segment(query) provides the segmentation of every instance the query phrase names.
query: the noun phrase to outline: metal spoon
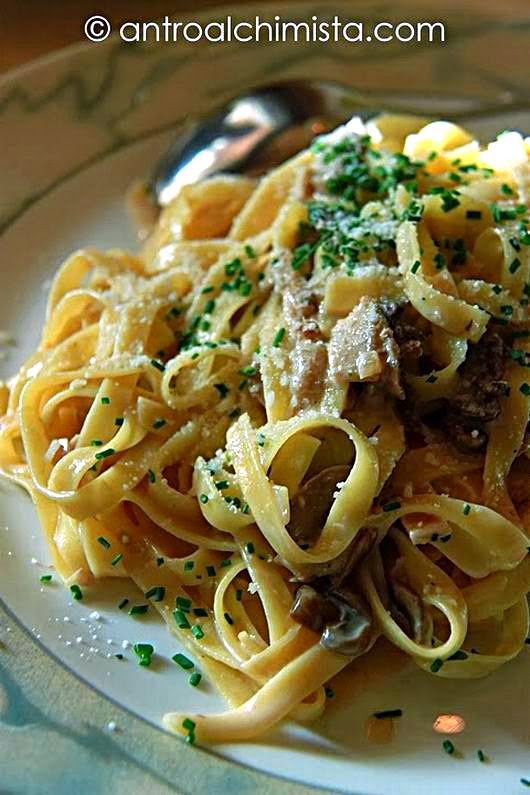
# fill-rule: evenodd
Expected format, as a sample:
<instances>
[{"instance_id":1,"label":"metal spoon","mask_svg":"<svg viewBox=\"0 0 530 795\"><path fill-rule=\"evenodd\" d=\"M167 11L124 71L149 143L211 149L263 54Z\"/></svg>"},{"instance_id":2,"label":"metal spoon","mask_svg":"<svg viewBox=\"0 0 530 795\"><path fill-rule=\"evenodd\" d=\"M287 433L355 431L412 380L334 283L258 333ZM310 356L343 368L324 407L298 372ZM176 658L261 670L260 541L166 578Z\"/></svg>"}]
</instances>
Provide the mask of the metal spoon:
<instances>
[{"instance_id":1,"label":"metal spoon","mask_svg":"<svg viewBox=\"0 0 530 795\"><path fill-rule=\"evenodd\" d=\"M291 80L253 89L235 98L194 123L179 137L158 164L151 181L151 190L159 205L166 206L183 186L219 173L262 173L271 166L303 149L315 135L331 129L356 114L365 121L384 111L448 118L465 121L498 116L499 112L518 111L525 103L515 102L513 96L502 96L494 106L473 98L456 98L444 99L438 96L373 96L370 102L364 95L343 84L314 80Z\"/></svg>"}]
</instances>

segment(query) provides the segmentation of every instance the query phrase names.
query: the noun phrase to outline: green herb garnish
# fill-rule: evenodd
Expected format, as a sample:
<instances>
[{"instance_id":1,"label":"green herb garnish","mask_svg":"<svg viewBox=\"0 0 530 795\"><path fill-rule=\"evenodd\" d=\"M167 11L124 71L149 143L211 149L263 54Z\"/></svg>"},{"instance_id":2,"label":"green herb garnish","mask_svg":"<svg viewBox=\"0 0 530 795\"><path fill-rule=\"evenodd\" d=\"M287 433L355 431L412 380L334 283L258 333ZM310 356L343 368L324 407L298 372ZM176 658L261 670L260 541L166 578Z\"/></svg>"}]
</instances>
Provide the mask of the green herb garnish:
<instances>
[{"instance_id":1,"label":"green herb garnish","mask_svg":"<svg viewBox=\"0 0 530 795\"><path fill-rule=\"evenodd\" d=\"M194 663L188 658L184 654L178 653L172 656L172 660L178 665L185 670L188 670L194 667ZM194 727L194 723L193 725L192 729Z\"/></svg>"},{"instance_id":2,"label":"green herb garnish","mask_svg":"<svg viewBox=\"0 0 530 795\"><path fill-rule=\"evenodd\" d=\"M70 589L73 599L79 601L83 599L83 595L81 590L79 586L76 584L70 586Z\"/></svg>"}]
</instances>

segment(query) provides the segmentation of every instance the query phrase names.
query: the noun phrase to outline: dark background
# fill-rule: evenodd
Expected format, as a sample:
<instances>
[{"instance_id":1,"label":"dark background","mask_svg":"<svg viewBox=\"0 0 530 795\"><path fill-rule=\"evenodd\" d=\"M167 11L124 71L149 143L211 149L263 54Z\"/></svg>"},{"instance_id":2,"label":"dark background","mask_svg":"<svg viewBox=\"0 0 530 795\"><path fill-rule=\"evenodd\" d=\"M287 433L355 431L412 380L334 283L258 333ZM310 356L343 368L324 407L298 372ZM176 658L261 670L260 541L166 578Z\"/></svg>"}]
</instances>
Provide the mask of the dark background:
<instances>
[{"instance_id":1,"label":"dark background","mask_svg":"<svg viewBox=\"0 0 530 795\"><path fill-rule=\"evenodd\" d=\"M88 17L97 14L103 14L110 20L114 27L127 20L154 20L158 17L183 13L193 14L207 8L218 6L240 4L255 7L257 13L264 5L266 0L0 0L0 72L19 65L57 49L84 39L83 24ZM440 19L453 8L468 11L472 16L474 10L508 21L526 11L530 13L530 0L409 0L410 4L425 11L425 19ZM384 9L390 5L396 12L402 4L406 9L406 2L380 0L373 5L381 7L384 19ZM351 0L351 11L353 16L356 8L366 7L366 0ZM304 6L314 5L314 0L298 0ZM332 0L321 0L324 7ZM278 10L281 11L282 2L278 1Z\"/></svg>"},{"instance_id":2,"label":"dark background","mask_svg":"<svg viewBox=\"0 0 530 795\"><path fill-rule=\"evenodd\" d=\"M85 19L96 14L104 14L115 27L126 20L154 20L167 14L194 13L206 8L228 4L225 0L160 0L0 0L0 72L19 65L57 49L84 39L83 26ZM259 5L259 0L246 0L247 5Z\"/></svg>"}]
</instances>

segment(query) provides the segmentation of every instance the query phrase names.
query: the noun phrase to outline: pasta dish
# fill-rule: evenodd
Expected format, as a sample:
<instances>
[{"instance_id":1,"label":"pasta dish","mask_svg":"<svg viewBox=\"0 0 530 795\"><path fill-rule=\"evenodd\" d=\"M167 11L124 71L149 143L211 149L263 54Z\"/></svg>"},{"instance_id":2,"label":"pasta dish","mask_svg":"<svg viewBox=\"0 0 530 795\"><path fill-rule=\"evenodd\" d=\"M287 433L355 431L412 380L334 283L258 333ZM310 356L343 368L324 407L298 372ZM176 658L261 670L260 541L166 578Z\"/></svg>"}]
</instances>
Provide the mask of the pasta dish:
<instances>
[{"instance_id":1,"label":"pasta dish","mask_svg":"<svg viewBox=\"0 0 530 795\"><path fill-rule=\"evenodd\" d=\"M8 384L0 384L0 471L30 492L57 570L75 598L83 598L83 587L107 577L131 578L145 594L144 605L119 605L133 616L157 610L184 651L173 658L199 682L201 670L225 697L229 709L221 714L166 713L164 725L193 742L243 741L259 736L285 718L309 722L325 710L327 682L384 636L430 675L465 679L486 676L519 654L528 632L530 473L528 424L530 397L530 139L506 131L485 148L455 124L388 115L363 125L354 119L260 179L223 175L185 188L161 214L137 257L120 250L75 252L58 271L50 293L40 347ZM136 648L140 664L149 666L153 648L143 643Z\"/></svg>"}]
</instances>

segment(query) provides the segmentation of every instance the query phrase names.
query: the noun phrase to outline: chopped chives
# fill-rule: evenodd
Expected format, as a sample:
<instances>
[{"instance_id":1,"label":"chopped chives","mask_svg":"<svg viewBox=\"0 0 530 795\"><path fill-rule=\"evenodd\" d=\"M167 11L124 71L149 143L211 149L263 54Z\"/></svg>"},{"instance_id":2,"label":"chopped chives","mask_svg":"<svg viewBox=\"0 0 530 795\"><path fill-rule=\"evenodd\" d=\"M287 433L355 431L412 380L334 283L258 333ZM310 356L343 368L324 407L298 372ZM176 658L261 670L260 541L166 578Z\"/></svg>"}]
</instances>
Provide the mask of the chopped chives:
<instances>
[{"instance_id":1,"label":"chopped chives","mask_svg":"<svg viewBox=\"0 0 530 795\"><path fill-rule=\"evenodd\" d=\"M225 559L221 561L220 566L223 567L228 567L232 565L232 560L230 559Z\"/></svg>"},{"instance_id":2,"label":"chopped chives","mask_svg":"<svg viewBox=\"0 0 530 795\"><path fill-rule=\"evenodd\" d=\"M124 598L118 605L118 609L122 610L129 602L129 600L128 598Z\"/></svg>"},{"instance_id":3,"label":"chopped chives","mask_svg":"<svg viewBox=\"0 0 530 795\"><path fill-rule=\"evenodd\" d=\"M105 458L109 457L115 454L115 450L112 448L107 448L109 449L96 453L95 456L96 460L101 460Z\"/></svg>"},{"instance_id":4,"label":"chopped chives","mask_svg":"<svg viewBox=\"0 0 530 795\"><path fill-rule=\"evenodd\" d=\"M306 262L313 256L315 250L315 246L308 243L306 243L297 247L293 252L292 261L291 266L293 270L298 271L302 266Z\"/></svg>"},{"instance_id":5,"label":"chopped chives","mask_svg":"<svg viewBox=\"0 0 530 795\"><path fill-rule=\"evenodd\" d=\"M193 570L194 566L194 561L185 561L184 566L184 571L189 571Z\"/></svg>"},{"instance_id":6,"label":"chopped chives","mask_svg":"<svg viewBox=\"0 0 530 795\"><path fill-rule=\"evenodd\" d=\"M447 739L443 741L442 746L443 750L449 755L455 754L454 753L455 749L454 744L449 740Z\"/></svg>"},{"instance_id":7,"label":"chopped chives","mask_svg":"<svg viewBox=\"0 0 530 795\"><path fill-rule=\"evenodd\" d=\"M176 608L184 612L189 612L192 604L192 600L188 598L180 596L176 596Z\"/></svg>"},{"instance_id":8,"label":"chopped chives","mask_svg":"<svg viewBox=\"0 0 530 795\"><path fill-rule=\"evenodd\" d=\"M190 686L195 687L199 685L202 678L202 675L198 672L193 672L190 676L188 681Z\"/></svg>"},{"instance_id":9,"label":"chopped chives","mask_svg":"<svg viewBox=\"0 0 530 795\"><path fill-rule=\"evenodd\" d=\"M156 476L152 469L149 469L148 472L148 478L151 483L154 483L156 480Z\"/></svg>"},{"instance_id":10,"label":"chopped chives","mask_svg":"<svg viewBox=\"0 0 530 795\"><path fill-rule=\"evenodd\" d=\"M197 640L201 640L204 636L204 633L200 625L194 625L191 629L191 631L194 636Z\"/></svg>"},{"instance_id":11,"label":"chopped chives","mask_svg":"<svg viewBox=\"0 0 530 795\"><path fill-rule=\"evenodd\" d=\"M242 598L242 589L237 589L236 592L236 601L238 601L240 602Z\"/></svg>"},{"instance_id":12,"label":"chopped chives","mask_svg":"<svg viewBox=\"0 0 530 795\"><path fill-rule=\"evenodd\" d=\"M455 653L448 658L449 661L462 661L468 659L468 655L463 651L458 649Z\"/></svg>"},{"instance_id":13,"label":"chopped chives","mask_svg":"<svg viewBox=\"0 0 530 795\"><path fill-rule=\"evenodd\" d=\"M157 557L156 561L157 567L159 567L163 565L165 561L163 557Z\"/></svg>"},{"instance_id":14,"label":"chopped chives","mask_svg":"<svg viewBox=\"0 0 530 795\"><path fill-rule=\"evenodd\" d=\"M225 264L225 272L227 276L234 275L237 271L241 269L242 264L240 258L235 258L235 259Z\"/></svg>"},{"instance_id":15,"label":"chopped chives","mask_svg":"<svg viewBox=\"0 0 530 795\"><path fill-rule=\"evenodd\" d=\"M212 577L216 576L216 570L214 566L213 565L210 565L206 566L206 572L208 575L208 576Z\"/></svg>"},{"instance_id":16,"label":"chopped chives","mask_svg":"<svg viewBox=\"0 0 530 795\"><path fill-rule=\"evenodd\" d=\"M151 658L154 651L154 647L150 644L144 643L135 643L134 646L134 651L139 658L139 665L146 667L150 666L151 662Z\"/></svg>"},{"instance_id":17,"label":"chopped chives","mask_svg":"<svg viewBox=\"0 0 530 795\"><path fill-rule=\"evenodd\" d=\"M150 589L144 594L146 598L153 598L154 601L159 602L163 600L165 595L165 587L161 586L155 586Z\"/></svg>"},{"instance_id":18,"label":"chopped chives","mask_svg":"<svg viewBox=\"0 0 530 795\"><path fill-rule=\"evenodd\" d=\"M202 320L200 324L200 329L203 331L207 331L210 329L211 325L211 324L208 320L204 319L206 320Z\"/></svg>"},{"instance_id":19,"label":"chopped chives","mask_svg":"<svg viewBox=\"0 0 530 795\"><path fill-rule=\"evenodd\" d=\"M98 447L103 445L103 443L101 440L95 439L90 442L91 446L93 446Z\"/></svg>"},{"instance_id":20,"label":"chopped chives","mask_svg":"<svg viewBox=\"0 0 530 795\"><path fill-rule=\"evenodd\" d=\"M117 427L121 427L124 423L124 417L118 417L116 418L115 419L115 424Z\"/></svg>"},{"instance_id":21,"label":"chopped chives","mask_svg":"<svg viewBox=\"0 0 530 795\"><path fill-rule=\"evenodd\" d=\"M225 620L226 620L229 625L233 625L234 623L234 621L230 614L227 612L225 612L224 615Z\"/></svg>"},{"instance_id":22,"label":"chopped chives","mask_svg":"<svg viewBox=\"0 0 530 795\"><path fill-rule=\"evenodd\" d=\"M230 483L226 480L223 480L215 482L215 485L218 490L223 490L228 488Z\"/></svg>"},{"instance_id":23,"label":"chopped chives","mask_svg":"<svg viewBox=\"0 0 530 795\"><path fill-rule=\"evenodd\" d=\"M204 307L204 312L208 314L211 314L215 308L216 303L214 299L209 299L206 303Z\"/></svg>"},{"instance_id":24,"label":"chopped chives","mask_svg":"<svg viewBox=\"0 0 530 795\"><path fill-rule=\"evenodd\" d=\"M230 391L228 387L223 383L216 383L218 384L214 384L214 388L218 391L221 399L225 398L226 396L229 392Z\"/></svg>"},{"instance_id":25,"label":"chopped chives","mask_svg":"<svg viewBox=\"0 0 530 795\"><path fill-rule=\"evenodd\" d=\"M442 269L446 266L446 262L445 258L441 253L437 253L434 257L434 262L438 270Z\"/></svg>"},{"instance_id":26,"label":"chopped chives","mask_svg":"<svg viewBox=\"0 0 530 795\"><path fill-rule=\"evenodd\" d=\"M109 397L104 396L104 397L101 398L101 403L104 405L109 405L110 403L111 402Z\"/></svg>"},{"instance_id":27,"label":"chopped chives","mask_svg":"<svg viewBox=\"0 0 530 795\"><path fill-rule=\"evenodd\" d=\"M383 512L390 512L401 508L401 503L398 501L391 501L393 502L386 503L382 508Z\"/></svg>"},{"instance_id":28,"label":"chopped chives","mask_svg":"<svg viewBox=\"0 0 530 795\"><path fill-rule=\"evenodd\" d=\"M182 724L183 728L190 732L194 731L194 730L196 726L195 722L188 718L185 718Z\"/></svg>"},{"instance_id":29,"label":"chopped chives","mask_svg":"<svg viewBox=\"0 0 530 795\"><path fill-rule=\"evenodd\" d=\"M145 643L135 643L134 646L134 650L137 654L142 655L152 655L154 652L154 648L151 644Z\"/></svg>"},{"instance_id":30,"label":"chopped chives","mask_svg":"<svg viewBox=\"0 0 530 795\"><path fill-rule=\"evenodd\" d=\"M208 497L207 495L203 493L203 494L200 495L199 500L202 504L206 504L207 503L209 498Z\"/></svg>"},{"instance_id":31,"label":"chopped chives","mask_svg":"<svg viewBox=\"0 0 530 795\"><path fill-rule=\"evenodd\" d=\"M98 543L106 549L110 549L111 545L110 543L105 537L101 536L97 538Z\"/></svg>"},{"instance_id":32,"label":"chopped chives","mask_svg":"<svg viewBox=\"0 0 530 795\"><path fill-rule=\"evenodd\" d=\"M520 781L521 784L526 787L530 787L530 780L525 778L521 778Z\"/></svg>"},{"instance_id":33,"label":"chopped chives","mask_svg":"<svg viewBox=\"0 0 530 795\"><path fill-rule=\"evenodd\" d=\"M178 665L185 670L188 670L194 667L194 663L188 658L184 654L178 653L172 656L172 660Z\"/></svg>"},{"instance_id":34,"label":"chopped chives","mask_svg":"<svg viewBox=\"0 0 530 795\"><path fill-rule=\"evenodd\" d=\"M431 663L430 668L431 673L436 673L442 668L443 664L443 660L439 658L437 658Z\"/></svg>"},{"instance_id":35,"label":"chopped chives","mask_svg":"<svg viewBox=\"0 0 530 795\"><path fill-rule=\"evenodd\" d=\"M79 586L76 584L70 586L70 589L73 599L78 600L78 601L83 599L83 595L81 590Z\"/></svg>"},{"instance_id":36,"label":"chopped chives","mask_svg":"<svg viewBox=\"0 0 530 795\"><path fill-rule=\"evenodd\" d=\"M200 617L207 617L208 613L206 609L202 608L193 608L193 612L195 616Z\"/></svg>"},{"instance_id":37,"label":"chopped chives","mask_svg":"<svg viewBox=\"0 0 530 795\"><path fill-rule=\"evenodd\" d=\"M471 506L467 503L465 503L463 507L463 513L465 516L469 515L469 514L471 510Z\"/></svg>"},{"instance_id":38,"label":"chopped chives","mask_svg":"<svg viewBox=\"0 0 530 795\"><path fill-rule=\"evenodd\" d=\"M479 210L469 210L467 211L466 212L466 218L469 219L481 219L483 213Z\"/></svg>"},{"instance_id":39,"label":"chopped chives","mask_svg":"<svg viewBox=\"0 0 530 795\"><path fill-rule=\"evenodd\" d=\"M128 612L129 616L143 615L147 613L149 608L149 605L145 604L143 605L134 605Z\"/></svg>"},{"instance_id":40,"label":"chopped chives","mask_svg":"<svg viewBox=\"0 0 530 795\"><path fill-rule=\"evenodd\" d=\"M152 427L157 430L161 428L167 424L166 420L162 418L161 418L159 419L158 419L154 422Z\"/></svg>"},{"instance_id":41,"label":"chopped chives","mask_svg":"<svg viewBox=\"0 0 530 795\"><path fill-rule=\"evenodd\" d=\"M380 719L385 719L401 717L403 713L402 709L395 709L385 710L373 713L373 717Z\"/></svg>"},{"instance_id":42,"label":"chopped chives","mask_svg":"<svg viewBox=\"0 0 530 795\"><path fill-rule=\"evenodd\" d=\"M411 267L411 271L412 273L416 273L419 268L421 263L417 260L418 261L415 261Z\"/></svg>"},{"instance_id":43,"label":"chopped chives","mask_svg":"<svg viewBox=\"0 0 530 795\"><path fill-rule=\"evenodd\" d=\"M244 547L244 551L249 555L253 554L255 552L255 548L253 542L248 542Z\"/></svg>"},{"instance_id":44,"label":"chopped chives","mask_svg":"<svg viewBox=\"0 0 530 795\"><path fill-rule=\"evenodd\" d=\"M161 362L155 359L151 359L151 365L155 368L161 372L165 372L165 365Z\"/></svg>"},{"instance_id":45,"label":"chopped chives","mask_svg":"<svg viewBox=\"0 0 530 795\"><path fill-rule=\"evenodd\" d=\"M258 445L258 446L262 447L265 445L266 439L265 435L261 432L258 432L256 436L256 441Z\"/></svg>"},{"instance_id":46,"label":"chopped chives","mask_svg":"<svg viewBox=\"0 0 530 795\"><path fill-rule=\"evenodd\" d=\"M201 294L208 294L215 291L213 290L216 289L212 286L206 286L201 290Z\"/></svg>"},{"instance_id":47,"label":"chopped chives","mask_svg":"<svg viewBox=\"0 0 530 795\"><path fill-rule=\"evenodd\" d=\"M115 658L119 660L123 660L124 657L122 653L118 653L114 655Z\"/></svg>"},{"instance_id":48,"label":"chopped chives","mask_svg":"<svg viewBox=\"0 0 530 795\"><path fill-rule=\"evenodd\" d=\"M335 694L335 693L332 687L326 686L325 688L325 692L326 698L330 699L334 698Z\"/></svg>"},{"instance_id":49,"label":"chopped chives","mask_svg":"<svg viewBox=\"0 0 530 795\"><path fill-rule=\"evenodd\" d=\"M111 561L111 565L114 566L115 566L122 560L123 556L123 554L121 553L119 553L113 557Z\"/></svg>"},{"instance_id":50,"label":"chopped chives","mask_svg":"<svg viewBox=\"0 0 530 795\"><path fill-rule=\"evenodd\" d=\"M525 382L526 383L521 384L520 389L521 393L526 396L530 396L530 386L529 384Z\"/></svg>"},{"instance_id":51,"label":"chopped chives","mask_svg":"<svg viewBox=\"0 0 530 795\"><path fill-rule=\"evenodd\" d=\"M185 738L185 742L188 744L193 745L195 742L195 736L194 732L190 732Z\"/></svg>"},{"instance_id":52,"label":"chopped chives","mask_svg":"<svg viewBox=\"0 0 530 795\"><path fill-rule=\"evenodd\" d=\"M249 259L252 259L256 258L256 253L252 246L248 244L244 246L244 249L246 254Z\"/></svg>"},{"instance_id":53,"label":"chopped chives","mask_svg":"<svg viewBox=\"0 0 530 795\"><path fill-rule=\"evenodd\" d=\"M436 381L438 380L436 375L432 374L426 378L426 383L432 384L437 382Z\"/></svg>"},{"instance_id":54,"label":"chopped chives","mask_svg":"<svg viewBox=\"0 0 530 795\"><path fill-rule=\"evenodd\" d=\"M511 263L509 266L509 270L511 274L515 274L516 272L519 268L521 264L521 263L520 259L516 257Z\"/></svg>"},{"instance_id":55,"label":"chopped chives","mask_svg":"<svg viewBox=\"0 0 530 795\"><path fill-rule=\"evenodd\" d=\"M177 627L181 629L189 629L190 625L186 616L182 610L177 609L173 611L173 614Z\"/></svg>"},{"instance_id":56,"label":"chopped chives","mask_svg":"<svg viewBox=\"0 0 530 795\"><path fill-rule=\"evenodd\" d=\"M277 332L274 338L272 343L275 348L279 347L285 335L286 331L284 327L281 327Z\"/></svg>"},{"instance_id":57,"label":"chopped chives","mask_svg":"<svg viewBox=\"0 0 530 795\"><path fill-rule=\"evenodd\" d=\"M478 749L477 752L477 756L480 762L485 762L485 756L484 752L480 749Z\"/></svg>"},{"instance_id":58,"label":"chopped chives","mask_svg":"<svg viewBox=\"0 0 530 795\"><path fill-rule=\"evenodd\" d=\"M243 375L244 376L250 376L248 377L255 375L257 371L255 367L253 366L248 366L244 367L239 370L239 374Z\"/></svg>"},{"instance_id":59,"label":"chopped chives","mask_svg":"<svg viewBox=\"0 0 530 795\"><path fill-rule=\"evenodd\" d=\"M45 574L47 575L42 575L40 578L40 582L43 583L47 583L51 582L52 579L52 575L50 574Z\"/></svg>"}]
</instances>

